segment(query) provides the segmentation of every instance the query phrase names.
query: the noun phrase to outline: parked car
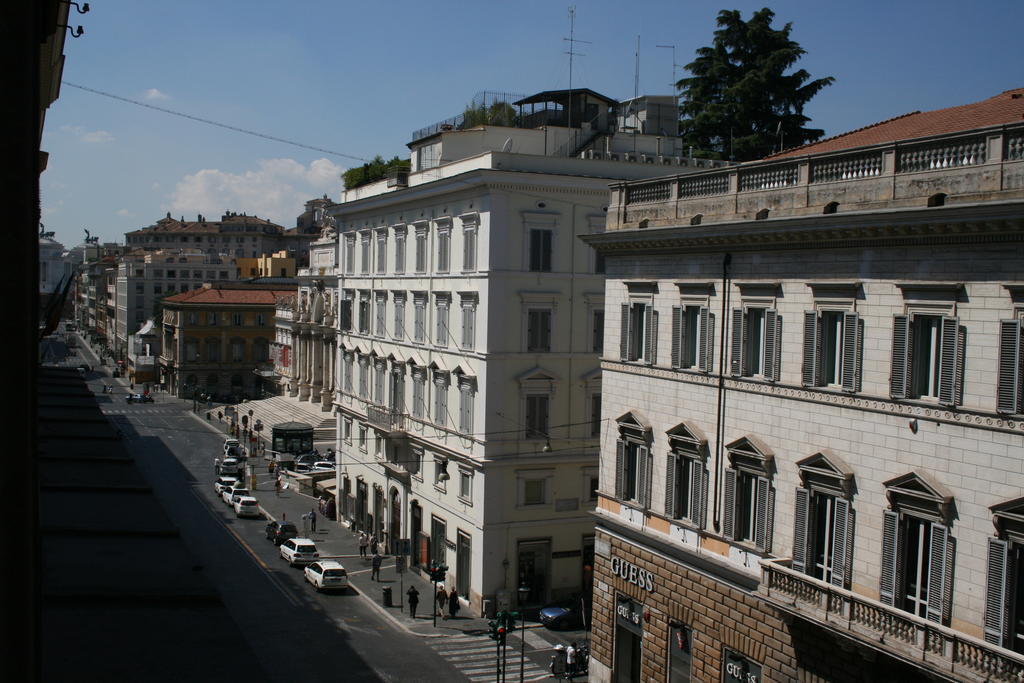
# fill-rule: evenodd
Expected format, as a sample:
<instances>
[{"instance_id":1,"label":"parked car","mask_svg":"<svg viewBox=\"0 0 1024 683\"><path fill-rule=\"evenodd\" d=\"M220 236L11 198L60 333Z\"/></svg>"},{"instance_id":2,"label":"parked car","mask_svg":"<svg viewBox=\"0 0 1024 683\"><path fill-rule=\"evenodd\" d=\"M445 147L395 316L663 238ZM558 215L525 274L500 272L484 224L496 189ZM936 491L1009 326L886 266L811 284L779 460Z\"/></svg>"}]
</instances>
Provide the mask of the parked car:
<instances>
[{"instance_id":1,"label":"parked car","mask_svg":"<svg viewBox=\"0 0 1024 683\"><path fill-rule=\"evenodd\" d=\"M308 564L304 570L304 578L318 591L336 590L343 591L347 590L349 585L347 572L341 563L333 560L320 560Z\"/></svg>"},{"instance_id":2,"label":"parked car","mask_svg":"<svg viewBox=\"0 0 1024 683\"><path fill-rule=\"evenodd\" d=\"M234 498L234 510L237 517L253 517L258 518L262 516L257 499L251 496L247 495Z\"/></svg>"},{"instance_id":3,"label":"parked car","mask_svg":"<svg viewBox=\"0 0 1024 683\"><path fill-rule=\"evenodd\" d=\"M234 458L224 458L216 467L217 473L221 475L230 475L239 476L244 470L244 466L241 461Z\"/></svg>"},{"instance_id":4,"label":"parked car","mask_svg":"<svg viewBox=\"0 0 1024 683\"><path fill-rule=\"evenodd\" d=\"M549 604L539 610L539 621L546 627L553 630L563 630L583 628L589 623L589 608L584 614L582 600L575 598Z\"/></svg>"},{"instance_id":5,"label":"parked car","mask_svg":"<svg viewBox=\"0 0 1024 683\"><path fill-rule=\"evenodd\" d=\"M241 445L238 439L228 437L224 439L222 450L226 455L231 448L239 449Z\"/></svg>"},{"instance_id":6,"label":"parked car","mask_svg":"<svg viewBox=\"0 0 1024 683\"><path fill-rule=\"evenodd\" d=\"M336 467L334 462L323 461L319 461L312 464L312 471L335 471Z\"/></svg>"},{"instance_id":7,"label":"parked car","mask_svg":"<svg viewBox=\"0 0 1024 683\"><path fill-rule=\"evenodd\" d=\"M282 558L286 560L292 567L308 564L315 561L319 558L319 554L313 540L306 538L299 538L298 537L288 539L282 542L279 547L279 552Z\"/></svg>"},{"instance_id":8,"label":"parked car","mask_svg":"<svg viewBox=\"0 0 1024 683\"><path fill-rule=\"evenodd\" d=\"M238 486L224 489L221 494L221 496L225 503L232 506L236 497L247 496L251 493L243 484Z\"/></svg>"},{"instance_id":9,"label":"parked car","mask_svg":"<svg viewBox=\"0 0 1024 683\"><path fill-rule=\"evenodd\" d=\"M294 523L283 521L272 520L267 524L265 532L267 539L272 541L275 545L280 546L284 541L298 537L298 529Z\"/></svg>"},{"instance_id":10,"label":"parked car","mask_svg":"<svg viewBox=\"0 0 1024 683\"><path fill-rule=\"evenodd\" d=\"M295 460L296 465L303 465L312 466L314 462L318 461L320 458L313 454L304 454L296 457Z\"/></svg>"},{"instance_id":11,"label":"parked car","mask_svg":"<svg viewBox=\"0 0 1024 683\"><path fill-rule=\"evenodd\" d=\"M222 476L216 479L214 483L214 490L217 495L221 495L224 488L230 488L235 486L239 481L236 477Z\"/></svg>"},{"instance_id":12,"label":"parked car","mask_svg":"<svg viewBox=\"0 0 1024 683\"><path fill-rule=\"evenodd\" d=\"M86 373L91 372L91 366L87 364L80 364L75 367L81 372Z\"/></svg>"},{"instance_id":13,"label":"parked car","mask_svg":"<svg viewBox=\"0 0 1024 683\"><path fill-rule=\"evenodd\" d=\"M126 403L153 403L154 401L153 397L147 393L129 393L126 399Z\"/></svg>"}]
</instances>

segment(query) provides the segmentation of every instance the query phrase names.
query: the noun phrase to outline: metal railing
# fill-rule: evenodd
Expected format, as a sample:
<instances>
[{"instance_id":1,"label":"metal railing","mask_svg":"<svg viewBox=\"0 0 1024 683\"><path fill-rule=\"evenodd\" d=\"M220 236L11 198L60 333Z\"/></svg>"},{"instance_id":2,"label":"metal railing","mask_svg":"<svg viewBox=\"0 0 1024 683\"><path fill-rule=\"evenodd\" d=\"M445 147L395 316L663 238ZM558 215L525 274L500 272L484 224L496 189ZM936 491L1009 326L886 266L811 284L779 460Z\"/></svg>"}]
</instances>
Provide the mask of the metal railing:
<instances>
[{"instance_id":1,"label":"metal railing","mask_svg":"<svg viewBox=\"0 0 1024 683\"><path fill-rule=\"evenodd\" d=\"M381 406L372 406L367 406L367 421L375 426L383 428L391 431L407 431L406 419L406 415L402 412Z\"/></svg>"},{"instance_id":2,"label":"metal railing","mask_svg":"<svg viewBox=\"0 0 1024 683\"><path fill-rule=\"evenodd\" d=\"M857 637L870 639L964 680L989 681L1024 681L1024 658L1013 652L961 633L910 613L837 587L796 571L787 566L791 560L761 560L762 579L758 592L781 609L822 620Z\"/></svg>"}]
</instances>

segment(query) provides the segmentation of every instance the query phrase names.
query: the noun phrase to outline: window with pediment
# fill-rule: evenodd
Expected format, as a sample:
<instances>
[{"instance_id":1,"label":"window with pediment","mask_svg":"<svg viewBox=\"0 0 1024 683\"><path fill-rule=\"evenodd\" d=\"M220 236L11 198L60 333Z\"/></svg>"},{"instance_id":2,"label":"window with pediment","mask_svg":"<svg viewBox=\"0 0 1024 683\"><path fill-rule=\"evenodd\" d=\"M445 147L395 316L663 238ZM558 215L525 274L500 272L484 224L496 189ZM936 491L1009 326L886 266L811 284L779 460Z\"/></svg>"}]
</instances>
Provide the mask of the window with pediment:
<instances>
[{"instance_id":1,"label":"window with pediment","mask_svg":"<svg viewBox=\"0 0 1024 683\"><path fill-rule=\"evenodd\" d=\"M707 439L703 431L692 422L684 421L667 432L669 451L666 457L665 514L672 519L681 519L701 529L706 522L706 511L708 480L708 473L706 469L707 449Z\"/></svg>"},{"instance_id":2,"label":"window with pediment","mask_svg":"<svg viewBox=\"0 0 1024 683\"><path fill-rule=\"evenodd\" d=\"M723 527L724 534L728 539L751 545L764 552L771 552L774 505L774 490L771 485L774 463L774 452L755 436L744 436L726 446L730 465L724 472L725 493Z\"/></svg>"},{"instance_id":3,"label":"window with pediment","mask_svg":"<svg viewBox=\"0 0 1024 683\"><path fill-rule=\"evenodd\" d=\"M844 588L849 586L854 534L854 520L851 502L854 485L853 472L845 462L830 450L823 450L797 462L802 484L795 492L794 533L792 568L826 582Z\"/></svg>"},{"instance_id":4,"label":"window with pediment","mask_svg":"<svg viewBox=\"0 0 1024 683\"><path fill-rule=\"evenodd\" d=\"M651 446L652 429L645 417L634 410L619 417L616 421L620 433L616 445L615 497L624 502L636 504L649 509L651 500L651 478L652 473Z\"/></svg>"},{"instance_id":5,"label":"window with pediment","mask_svg":"<svg viewBox=\"0 0 1024 683\"><path fill-rule=\"evenodd\" d=\"M984 638L989 642L1024 655L1024 496L990 507L997 535L989 538L987 546L987 574L985 598Z\"/></svg>"}]
</instances>

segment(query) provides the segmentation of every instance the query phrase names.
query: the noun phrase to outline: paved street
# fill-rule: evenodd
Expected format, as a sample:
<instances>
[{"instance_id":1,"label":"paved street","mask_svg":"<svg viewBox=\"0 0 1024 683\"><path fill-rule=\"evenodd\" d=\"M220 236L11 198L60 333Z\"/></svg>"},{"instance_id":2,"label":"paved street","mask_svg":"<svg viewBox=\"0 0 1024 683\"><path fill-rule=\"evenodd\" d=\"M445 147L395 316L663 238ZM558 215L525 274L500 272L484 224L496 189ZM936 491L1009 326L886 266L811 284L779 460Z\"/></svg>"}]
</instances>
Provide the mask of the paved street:
<instances>
[{"instance_id":1,"label":"paved street","mask_svg":"<svg viewBox=\"0 0 1024 683\"><path fill-rule=\"evenodd\" d=\"M393 557L385 560L379 583L371 580L369 559L359 558L356 538L345 526L319 518L315 537L320 555L338 558L347 568L355 590L335 595L318 594L304 581L301 569L290 569L264 534L265 520L239 519L213 491L213 460L224 438L218 423L190 413L192 403L157 393L153 404L126 404L127 380L112 379L82 341L77 354L95 370L85 376L104 412L124 437L191 551L198 557L260 662L270 680L423 681L495 681L495 643L486 637L487 620L463 617L431 624L431 585L412 573L396 574ZM520 679L520 648L524 643L523 680L550 679L547 669L554 643L584 640L585 632L554 633L529 622L522 641L518 631L508 638L506 681ZM269 517L293 520L302 528L302 515L316 505L316 501L290 487L275 497L267 469L259 467L256 495ZM422 596L417 620L411 619L400 598L412 583ZM395 605L389 609L382 605L382 587L391 586ZM114 385L113 393L102 393L103 382ZM73 365L83 361L73 355L66 362Z\"/></svg>"}]
</instances>

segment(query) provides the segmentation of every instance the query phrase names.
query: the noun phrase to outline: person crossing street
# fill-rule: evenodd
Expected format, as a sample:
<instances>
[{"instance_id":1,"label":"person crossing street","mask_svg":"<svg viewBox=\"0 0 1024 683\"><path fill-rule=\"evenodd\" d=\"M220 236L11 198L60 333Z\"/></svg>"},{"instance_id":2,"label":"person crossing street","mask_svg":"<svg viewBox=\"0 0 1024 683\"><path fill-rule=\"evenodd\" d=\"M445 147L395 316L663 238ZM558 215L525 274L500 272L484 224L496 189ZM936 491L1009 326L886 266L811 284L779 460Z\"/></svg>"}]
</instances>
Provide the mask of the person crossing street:
<instances>
[{"instance_id":1,"label":"person crossing street","mask_svg":"<svg viewBox=\"0 0 1024 683\"><path fill-rule=\"evenodd\" d=\"M407 600L409 607L411 619L416 619L416 612L419 601L419 593L415 586L410 586L407 592Z\"/></svg>"}]
</instances>

